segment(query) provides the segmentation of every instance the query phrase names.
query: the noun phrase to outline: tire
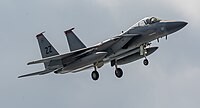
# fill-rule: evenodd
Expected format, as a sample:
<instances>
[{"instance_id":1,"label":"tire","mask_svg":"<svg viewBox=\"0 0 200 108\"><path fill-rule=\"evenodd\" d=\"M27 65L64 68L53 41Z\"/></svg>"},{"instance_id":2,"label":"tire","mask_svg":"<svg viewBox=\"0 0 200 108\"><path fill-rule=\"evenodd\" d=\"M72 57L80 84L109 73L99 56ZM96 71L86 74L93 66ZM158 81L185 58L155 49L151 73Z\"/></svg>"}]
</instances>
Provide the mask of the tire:
<instances>
[{"instance_id":1,"label":"tire","mask_svg":"<svg viewBox=\"0 0 200 108\"><path fill-rule=\"evenodd\" d=\"M92 79L94 80L98 80L99 76L99 73L97 71L93 71L91 74Z\"/></svg>"},{"instance_id":2,"label":"tire","mask_svg":"<svg viewBox=\"0 0 200 108\"><path fill-rule=\"evenodd\" d=\"M144 59L143 63L146 67L149 63L150 62L146 59Z\"/></svg>"},{"instance_id":3,"label":"tire","mask_svg":"<svg viewBox=\"0 0 200 108\"><path fill-rule=\"evenodd\" d=\"M115 74L117 78L121 78L123 76L123 72L121 68L117 68L115 71Z\"/></svg>"}]
</instances>

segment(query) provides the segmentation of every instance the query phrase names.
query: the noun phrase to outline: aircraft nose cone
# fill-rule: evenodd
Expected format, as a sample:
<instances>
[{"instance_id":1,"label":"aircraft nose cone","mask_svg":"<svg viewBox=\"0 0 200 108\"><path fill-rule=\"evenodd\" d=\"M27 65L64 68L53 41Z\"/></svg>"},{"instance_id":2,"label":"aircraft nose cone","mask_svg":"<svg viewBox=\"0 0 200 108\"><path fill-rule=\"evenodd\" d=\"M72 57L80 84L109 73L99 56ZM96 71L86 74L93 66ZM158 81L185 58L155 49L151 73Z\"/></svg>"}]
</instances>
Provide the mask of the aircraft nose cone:
<instances>
[{"instance_id":1,"label":"aircraft nose cone","mask_svg":"<svg viewBox=\"0 0 200 108\"><path fill-rule=\"evenodd\" d=\"M175 22L167 22L166 27L167 31L171 33L175 32L181 29L187 25L189 23L181 21L177 21Z\"/></svg>"},{"instance_id":2,"label":"aircraft nose cone","mask_svg":"<svg viewBox=\"0 0 200 108\"><path fill-rule=\"evenodd\" d=\"M186 26L188 23L186 22L180 21L182 22L176 22L176 24L175 24L177 28L181 28L180 29Z\"/></svg>"}]
</instances>

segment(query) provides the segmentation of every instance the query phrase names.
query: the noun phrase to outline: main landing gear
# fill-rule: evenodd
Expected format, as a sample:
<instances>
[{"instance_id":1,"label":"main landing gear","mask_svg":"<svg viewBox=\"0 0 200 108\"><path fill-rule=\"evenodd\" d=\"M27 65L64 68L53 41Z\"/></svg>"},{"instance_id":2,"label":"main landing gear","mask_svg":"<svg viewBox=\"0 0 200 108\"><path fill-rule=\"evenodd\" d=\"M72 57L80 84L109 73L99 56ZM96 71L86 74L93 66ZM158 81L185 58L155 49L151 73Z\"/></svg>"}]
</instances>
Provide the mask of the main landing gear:
<instances>
[{"instance_id":1,"label":"main landing gear","mask_svg":"<svg viewBox=\"0 0 200 108\"><path fill-rule=\"evenodd\" d=\"M112 68L114 65L115 67L115 74L117 78L121 78L123 76L123 72L122 69L117 67L117 63L116 60L112 60L111 63Z\"/></svg>"},{"instance_id":2,"label":"main landing gear","mask_svg":"<svg viewBox=\"0 0 200 108\"><path fill-rule=\"evenodd\" d=\"M121 78L123 76L123 72L122 69L117 67L117 65L116 60L112 60L111 63L112 68L114 65L115 67L115 74L117 78ZM96 81L97 80L99 79L99 74L97 70L97 67L94 63L94 70L91 74L92 79Z\"/></svg>"},{"instance_id":3,"label":"main landing gear","mask_svg":"<svg viewBox=\"0 0 200 108\"><path fill-rule=\"evenodd\" d=\"M150 44L151 43L146 43L140 46L140 55L144 57L145 59L144 58L143 63L146 67L149 63L149 62L147 58L146 57L148 54L147 55L148 51L147 53L147 48ZM122 69L117 67L117 61L116 60L112 60L111 63L112 68L114 65L115 67L115 75L117 78L121 78L123 75L123 70ZM96 63L94 63L94 70L91 74L92 79L96 81L97 80L99 79L99 74L97 70L98 65L97 67Z\"/></svg>"},{"instance_id":4,"label":"main landing gear","mask_svg":"<svg viewBox=\"0 0 200 108\"><path fill-rule=\"evenodd\" d=\"M91 75L92 79L94 80L98 80L99 76L99 73L97 71L93 71Z\"/></svg>"},{"instance_id":5,"label":"main landing gear","mask_svg":"<svg viewBox=\"0 0 200 108\"><path fill-rule=\"evenodd\" d=\"M93 80L98 80L99 78L99 74L95 65L94 64L94 69L95 69L91 74L91 76Z\"/></svg>"}]
</instances>

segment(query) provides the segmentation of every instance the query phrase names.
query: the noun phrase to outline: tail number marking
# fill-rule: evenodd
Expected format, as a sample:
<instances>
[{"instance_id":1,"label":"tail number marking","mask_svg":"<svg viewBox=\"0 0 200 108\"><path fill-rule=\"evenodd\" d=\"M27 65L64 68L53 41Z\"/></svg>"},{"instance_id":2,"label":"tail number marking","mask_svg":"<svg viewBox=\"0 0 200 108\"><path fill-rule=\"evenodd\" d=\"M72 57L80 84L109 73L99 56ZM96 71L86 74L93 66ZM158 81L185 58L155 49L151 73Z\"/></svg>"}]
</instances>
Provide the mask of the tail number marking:
<instances>
[{"instance_id":1,"label":"tail number marking","mask_svg":"<svg viewBox=\"0 0 200 108\"><path fill-rule=\"evenodd\" d=\"M52 46L49 46L45 47L46 54L48 54L52 53Z\"/></svg>"}]
</instances>

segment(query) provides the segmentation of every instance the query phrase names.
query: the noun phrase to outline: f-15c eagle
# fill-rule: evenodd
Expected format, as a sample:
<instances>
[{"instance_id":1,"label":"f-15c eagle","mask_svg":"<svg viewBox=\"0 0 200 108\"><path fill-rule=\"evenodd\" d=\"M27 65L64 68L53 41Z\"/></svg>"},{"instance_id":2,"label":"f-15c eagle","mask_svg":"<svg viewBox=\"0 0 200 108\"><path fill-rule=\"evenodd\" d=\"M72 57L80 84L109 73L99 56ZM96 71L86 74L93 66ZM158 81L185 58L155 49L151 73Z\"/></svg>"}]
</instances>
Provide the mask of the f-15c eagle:
<instances>
[{"instance_id":1,"label":"f-15c eagle","mask_svg":"<svg viewBox=\"0 0 200 108\"><path fill-rule=\"evenodd\" d=\"M95 45L90 47L86 47L76 35L73 31L74 28L68 30L64 32L67 38L68 44L71 52L63 54L59 54L56 50L45 37L42 32L36 36L38 41L42 57L42 59L34 61L28 63L28 65L42 63L44 63L45 69L41 71L20 76L18 78L29 76L38 75L42 75L47 74L53 72L56 74L62 74L72 72L72 73L77 72L90 68L94 68L94 70L91 74L92 80L98 80L99 76L97 69L102 67L106 63L110 63L112 67L115 66L115 74L117 78L121 78L123 75L123 70L117 66L122 65L135 61L139 59L144 58L143 64L148 66L149 62L146 57L156 51L159 47L150 47L151 41L158 40L159 42L159 38L166 37L170 34L175 32L181 29L189 23L182 21L176 21L162 20L158 18L154 17L147 17L137 22L127 30L116 36Z\"/></svg>"}]
</instances>

